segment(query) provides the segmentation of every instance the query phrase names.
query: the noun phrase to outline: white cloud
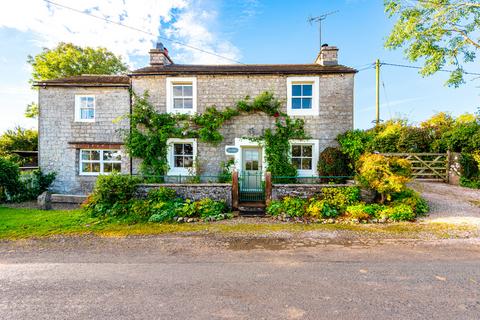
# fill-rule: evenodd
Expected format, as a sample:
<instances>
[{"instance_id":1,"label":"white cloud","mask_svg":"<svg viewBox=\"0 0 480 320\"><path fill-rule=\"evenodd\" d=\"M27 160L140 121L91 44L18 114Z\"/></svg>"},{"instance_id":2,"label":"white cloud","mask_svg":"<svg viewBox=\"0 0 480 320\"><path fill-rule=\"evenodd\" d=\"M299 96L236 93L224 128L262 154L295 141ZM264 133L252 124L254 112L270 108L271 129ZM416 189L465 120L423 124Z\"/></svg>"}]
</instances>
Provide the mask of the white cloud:
<instances>
[{"instance_id":1,"label":"white cloud","mask_svg":"<svg viewBox=\"0 0 480 320\"><path fill-rule=\"evenodd\" d=\"M239 56L238 51L230 42L221 39L217 34L210 30L210 25L215 23L216 13L202 10L201 6L191 0L158 0L154 1L140 0L107 0L103 1L93 0L55 0L54 2L85 12L146 31L148 34L126 28L91 17L87 15L53 5L41 0L18 0L5 3L0 11L0 27L9 27L25 32L31 32L39 46L51 47L62 41L84 46L103 46L127 59L129 55L146 55L160 34L163 36L167 35L177 40L210 51L215 51L222 55L235 59ZM179 60L190 63L226 63L223 59L174 45L171 55L176 61L177 57L175 50L179 53ZM166 25L168 29L163 30L161 25ZM172 46L166 41L166 46Z\"/></svg>"}]
</instances>

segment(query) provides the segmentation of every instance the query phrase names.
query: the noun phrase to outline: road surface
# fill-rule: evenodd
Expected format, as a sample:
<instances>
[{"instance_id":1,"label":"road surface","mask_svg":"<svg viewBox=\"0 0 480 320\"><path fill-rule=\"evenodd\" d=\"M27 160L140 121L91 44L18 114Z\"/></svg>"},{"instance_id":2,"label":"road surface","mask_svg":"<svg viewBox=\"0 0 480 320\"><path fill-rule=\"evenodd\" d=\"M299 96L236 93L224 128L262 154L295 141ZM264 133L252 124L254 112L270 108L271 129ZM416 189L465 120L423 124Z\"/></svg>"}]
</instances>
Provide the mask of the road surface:
<instances>
[{"instance_id":1,"label":"road surface","mask_svg":"<svg viewBox=\"0 0 480 320\"><path fill-rule=\"evenodd\" d=\"M407 241L366 241L342 239L320 234L315 237L299 239L279 236L274 238L196 237L165 236L161 237L111 238L84 237L18 241L0 243L0 319L288 319L480 319L480 248L478 240L450 240L431 242Z\"/></svg>"}]
</instances>

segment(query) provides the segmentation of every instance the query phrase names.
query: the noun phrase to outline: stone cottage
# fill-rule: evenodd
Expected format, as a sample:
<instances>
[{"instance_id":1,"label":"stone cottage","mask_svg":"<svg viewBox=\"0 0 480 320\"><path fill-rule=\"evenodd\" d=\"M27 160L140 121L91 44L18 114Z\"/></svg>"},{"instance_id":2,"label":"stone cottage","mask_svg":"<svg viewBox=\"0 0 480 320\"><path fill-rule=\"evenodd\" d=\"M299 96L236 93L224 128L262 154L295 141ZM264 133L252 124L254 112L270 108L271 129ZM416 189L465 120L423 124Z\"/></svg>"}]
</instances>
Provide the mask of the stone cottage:
<instances>
[{"instance_id":1,"label":"stone cottage","mask_svg":"<svg viewBox=\"0 0 480 320\"><path fill-rule=\"evenodd\" d=\"M325 148L334 145L337 134L353 128L353 113L354 69L338 64L338 48L324 45L313 64L206 65L184 65L174 63L163 45L159 43L156 48L150 51L150 65L132 72L126 76L86 75L38 82L39 94L39 166L46 172L57 171L57 177L53 187L54 192L70 194L84 194L90 192L98 175L117 171L128 174L137 172L139 161L129 158L123 147L122 130L129 130L128 116L132 107L130 88L139 95L148 90L151 102L159 112L200 114L210 105L222 110L247 96L254 97L265 91L272 92L282 103L282 110L290 116L304 119L306 132L311 139L291 141L291 160L298 170L298 175L315 176L319 153ZM261 135L266 128L273 128L274 120L266 114L255 113L237 117L225 123L221 130L224 140L218 145L202 143L194 139L169 139L169 175L191 175L194 162L198 161L202 175L211 176L220 173L220 163L234 158L237 171L262 172L266 168L264 148L261 143L245 139L246 136Z\"/></svg>"}]
</instances>

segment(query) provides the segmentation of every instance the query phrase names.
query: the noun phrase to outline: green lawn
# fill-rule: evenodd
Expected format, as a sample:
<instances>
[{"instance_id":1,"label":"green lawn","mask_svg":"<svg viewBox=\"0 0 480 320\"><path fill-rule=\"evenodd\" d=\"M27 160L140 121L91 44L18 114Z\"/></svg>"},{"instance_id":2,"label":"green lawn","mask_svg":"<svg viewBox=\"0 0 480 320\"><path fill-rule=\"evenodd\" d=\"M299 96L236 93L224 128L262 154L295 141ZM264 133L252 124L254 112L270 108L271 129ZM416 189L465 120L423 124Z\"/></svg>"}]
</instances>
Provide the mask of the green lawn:
<instances>
[{"instance_id":1,"label":"green lawn","mask_svg":"<svg viewBox=\"0 0 480 320\"><path fill-rule=\"evenodd\" d=\"M100 236L117 236L163 234L168 233L221 233L262 234L274 232L289 232L346 230L360 233L410 238L417 238L427 234L438 238L453 237L465 237L465 233L478 235L478 230L468 226L455 226L444 224L399 223L384 225L372 224L368 225L358 224L353 225L345 224L306 224L284 223L263 223L259 224L230 221L217 223L169 224L147 223L130 224L121 221L109 220L102 220L90 217L81 210L59 210L45 211L30 209L23 209L0 207L0 239L18 239L34 237L44 237L56 235L71 235L92 234Z\"/></svg>"}]
</instances>

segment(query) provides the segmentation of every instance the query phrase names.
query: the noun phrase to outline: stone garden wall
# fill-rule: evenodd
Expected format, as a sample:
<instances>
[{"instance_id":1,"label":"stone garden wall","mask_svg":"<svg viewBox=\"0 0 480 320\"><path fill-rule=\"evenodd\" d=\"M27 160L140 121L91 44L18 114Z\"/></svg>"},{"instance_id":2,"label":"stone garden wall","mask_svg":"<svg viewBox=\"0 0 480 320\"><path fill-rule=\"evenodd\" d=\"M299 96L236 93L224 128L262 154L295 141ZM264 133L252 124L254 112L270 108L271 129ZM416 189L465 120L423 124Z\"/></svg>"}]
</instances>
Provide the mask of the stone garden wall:
<instances>
[{"instance_id":1,"label":"stone garden wall","mask_svg":"<svg viewBox=\"0 0 480 320\"><path fill-rule=\"evenodd\" d=\"M195 201L200 200L207 198L218 201L225 201L228 206L232 208L232 185L229 183L225 184L221 183L208 183L203 184L141 184L138 189L138 197L146 197L148 191L162 187L170 188L175 190L179 196L185 199L190 199Z\"/></svg>"},{"instance_id":2,"label":"stone garden wall","mask_svg":"<svg viewBox=\"0 0 480 320\"><path fill-rule=\"evenodd\" d=\"M287 196L294 197L306 198L310 198L321 192L322 188L331 187L342 187L353 186L353 184L272 184L272 200L278 200L282 199Z\"/></svg>"}]
</instances>

